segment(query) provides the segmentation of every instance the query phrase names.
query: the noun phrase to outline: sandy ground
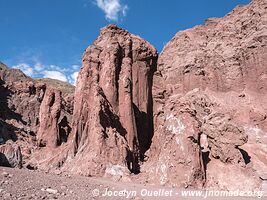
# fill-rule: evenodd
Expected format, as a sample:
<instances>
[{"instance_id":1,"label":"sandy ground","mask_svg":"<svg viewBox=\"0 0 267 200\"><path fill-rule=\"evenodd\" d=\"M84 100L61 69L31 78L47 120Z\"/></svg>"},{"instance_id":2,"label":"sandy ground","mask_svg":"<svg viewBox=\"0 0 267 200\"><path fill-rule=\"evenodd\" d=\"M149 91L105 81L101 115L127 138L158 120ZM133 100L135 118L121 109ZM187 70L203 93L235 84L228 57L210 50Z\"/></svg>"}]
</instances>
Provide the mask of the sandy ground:
<instances>
[{"instance_id":1,"label":"sandy ground","mask_svg":"<svg viewBox=\"0 0 267 200\"><path fill-rule=\"evenodd\" d=\"M259 198L255 197L219 197L215 195L211 197L205 198L205 191L202 192L202 197L183 197L182 194L185 190L170 188L170 187L146 185L137 184L130 182L117 182L102 178L96 178L76 176L72 176L60 174L51 174L43 172L26 170L27 169L16 169L0 167L0 199L21 200L36 199L45 199L88 200L92 199L99 200L130 199L134 200L151 199L155 200L201 199L215 200L228 199L240 200L261 199L267 199L267 196ZM110 196L105 196L107 190L109 195Z\"/></svg>"}]
</instances>

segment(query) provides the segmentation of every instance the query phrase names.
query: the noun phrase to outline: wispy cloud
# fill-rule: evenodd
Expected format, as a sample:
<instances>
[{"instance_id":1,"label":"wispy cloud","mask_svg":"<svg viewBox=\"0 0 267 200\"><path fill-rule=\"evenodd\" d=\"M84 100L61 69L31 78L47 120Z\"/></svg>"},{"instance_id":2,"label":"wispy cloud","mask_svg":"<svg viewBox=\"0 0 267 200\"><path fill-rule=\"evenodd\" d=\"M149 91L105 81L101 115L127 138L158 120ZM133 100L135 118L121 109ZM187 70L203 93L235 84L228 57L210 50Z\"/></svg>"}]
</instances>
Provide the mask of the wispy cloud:
<instances>
[{"instance_id":1,"label":"wispy cloud","mask_svg":"<svg viewBox=\"0 0 267 200\"><path fill-rule=\"evenodd\" d=\"M62 67L55 65L45 65L40 62L38 62L33 65L32 66L26 63L20 63L16 65L12 66L12 68L16 68L21 70L27 75L34 78L50 78L60 80L66 82L68 82L74 85L75 85L78 74L78 73L80 66L78 65L73 65L66 67Z\"/></svg>"},{"instance_id":2,"label":"wispy cloud","mask_svg":"<svg viewBox=\"0 0 267 200\"><path fill-rule=\"evenodd\" d=\"M109 20L118 22L120 16L126 16L128 8L128 6L121 3L120 0L96 0L96 3L99 8L104 11L106 19Z\"/></svg>"},{"instance_id":3,"label":"wispy cloud","mask_svg":"<svg viewBox=\"0 0 267 200\"><path fill-rule=\"evenodd\" d=\"M32 76L34 73L34 69L29 65L25 63L21 63L12 67L13 68L20 69L22 71L28 76Z\"/></svg>"},{"instance_id":4,"label":"wispy cloud","mask_svg":"<svg viewBox=\"0 0 267 200\"><path fill-rule=\"evenodd\" d=\"M76 85L76 83L78 75L79 72L77 71L73 73L72 73L70 77L69 78L69 82L74 85Z\"/></svg>"},{"instance_id":5,"label":"wispy cloud","mask_svg":"<svg viewBox=\"0 0 267 200\"><path fill-rule=\"evenodd\" d=\"M59 71L51 71L45 70L44 72L43 70L44 78L48 78L55 79L66 82L68 81L66 75Z\"/></svg>"}]
</instances>

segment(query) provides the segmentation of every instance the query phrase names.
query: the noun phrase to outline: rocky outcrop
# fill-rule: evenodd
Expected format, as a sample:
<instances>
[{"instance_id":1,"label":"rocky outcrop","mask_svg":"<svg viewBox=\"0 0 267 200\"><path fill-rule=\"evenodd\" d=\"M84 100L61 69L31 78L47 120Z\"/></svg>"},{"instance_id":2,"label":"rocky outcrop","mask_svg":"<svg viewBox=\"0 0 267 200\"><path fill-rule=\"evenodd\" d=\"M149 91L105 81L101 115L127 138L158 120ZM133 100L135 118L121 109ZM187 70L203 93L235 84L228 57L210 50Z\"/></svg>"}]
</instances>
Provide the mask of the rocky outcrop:
<instances>
[{"instance_id":1,"label":"rocky outcrop","mask_svg":"<svg viewBox=\"0 0 267 200\"><path fill-rule=\"evenodd\" d=\"M199 89L195 89L184 95L176 95L170 96L168 104L164 105L164 113L155 116L155 124L162 125L155 129L155 134L152 145L148 154L149 159L142 167L142 171L145 171L150 179L159 184L170 184L174 186L185 187L202 187L206 185L208 180L208 167L212 159L218 160L228 165L234 165L242 167L246 165L241 152L238 148L247 142L247 136L243 128L235 123L231 117L227 114L217 105L211 101L207 94L203 94ZM181 171L184 173L176 173Z\"/></svg>"},{"instance_id":2,"label":"rocky outcrop","mask_svg":"<svg viewBox=\"0 0 267 200\"><path fill-rule=\"evenodd\" d=\"M259 182L251 167L249 157L253 152L244 150L244 145L248 140L247 127L257 127L266 133L266 104L266 76L267 64L265 59L267 52L267 33L266 26L267 22L266 1L256 0L245 6L239 6L223 18L219 19L208 19L204 25L195 27L178 33L164 48L159 58L153 84L154 110L154 116L155 132L151 149L147 155L150 159L143 167L143 171L147 172L152 180L162 184L199 187L203 186L227 189L242 188L238 183L246 181L250 183L243 186L243 189L252 189L259 186ZM239 174L230 180L229 176L235 173ZM228 176L220 175L220 172L227 172Z\"/></svg>"},{"instance_id":3,"label":"rocky outcrop","mask_svg":"<svg viewBox=\"0 0 267 200\"><path fill-rule=\"evenodd\" d=\"M262 0L257 0L252 2L247 6L239 6L223 18L213 18L206 21L205 25L192 28L185 31L179 32L174 37L165 47L159 58L158 67L158 71L154 82L156 87L160 84L158 80L162 78L165 87L155 93L166 90L166 94L183 94L195 88L208 91L215 101L222 105L235 115L235 119L244 124L250 124L265 129L266 120L266 66L267 64L264 58L266 57L266 1ZM239 104L239 109L235 108L237 103Z\"/></svg>"},{"instance_id":4,"label":"rocky outcrop","mask_svg":"<svg viewBox=\"0 0 267 200\"><path fill-rule=\"evenodd\" d=\"M0 145L0 166L12 167L16 167L21 168L22 166L22 156L20 147L16 144L11 141L8 141L6 144L2 145Z\"/></svg>"},{"instance_id":5,"label":"rocky outcrop","mask_svg":"<svg viewBox=\"0 0 267 200\"><path fill-rule=\"evenodd\" d=\"M1 104L0 109L0 145L2 149L6 145L7 141L14 141L19 148L15 148L13 154L18 156L17 149L21 149L23 160L23 164L27 163L32 157L32 153L38 148L37 143L44 145L43 143L56 144L61 144L64 140L66 143L66 138L71 130L69 124L71 121L71 117L73 106L73 95L69 91L59 92L53 83L44 82L41 80L35 80L27 76L17 69L10 69L2 63L0 66L0 100ZM56 104L60 106L56 109L60 112L55 115L50 107L46 108L46 107L53 103L53 92L62 95L61 99L57 100ZM12 153L8 153L7 156L3 151L2 153L8 158ZM51 140L53 138L58 135L57 139ZM72 87L72 91L74 91L74 87ZM50 100L50 104L46 103ZM13 149L9 148L9 152Z\"/></svg>"},{"instance_id":6,"label":"rocky outcrop","mask_svg":"<svg viewBox=\"0 0 267 200\"><path fill-rule=\"evenodd\" d=\"M115 170L111 168L129 169L133 173L139 172L139 161L143 152L149 147L152 135L153 126L152 115L152 92L151 90L153 73L156 67L157 52L149 43L139 37L129 33L128 31L121 29L114 25L109 25L101 30L101 34L93 44L85 50L83 57L83 64L78 77L75 93L75 99L72 128L71 144L72 158L64 165L64 169L78 172L88 175L102 175Z\"/></svg>"},{"instance_id":7,"label":"rocky outcrop","mask_svg":"<svg viewBox=\"0 0 267 200\"><path fill-rule=\"evenodd\" d=\"M38 145L41 146L47 146L53 148L59 145L60 143L59 124L59 120L61 109L61 103L62 101L61 96L61 92L53 89L47 88L42 102L40 108L39 116L40 120L40 126L38 131L37 134Z\"/></svg>"},{"instance_id":8,"label":"rocky outcrop","mask_svg":"<svg viewBox=\"0 0 267 200\"><path fill-rule=\"evenodd\" d=\"M266 60L267 52L267 5L265 0L255 0L246 6L240 6L221 19L208 19L204 25L178 32L164 48L158 59L156 49L143 39L114 25L108 25L102 29L99 37L85 50L75 92L74 88L61 82L48 79L33 80L18 70L8 68L0 62L0 165L16 167L23 165L31 169L57 170L91 176L111 176L117 180L131 173L140 174L134 178L140 181L178 187L186 187L250 191L261 186L262 182L266 180L267 152L265 137L267 137L267 94L266 90L267 64Z\"/></svg>"}]
</instances>

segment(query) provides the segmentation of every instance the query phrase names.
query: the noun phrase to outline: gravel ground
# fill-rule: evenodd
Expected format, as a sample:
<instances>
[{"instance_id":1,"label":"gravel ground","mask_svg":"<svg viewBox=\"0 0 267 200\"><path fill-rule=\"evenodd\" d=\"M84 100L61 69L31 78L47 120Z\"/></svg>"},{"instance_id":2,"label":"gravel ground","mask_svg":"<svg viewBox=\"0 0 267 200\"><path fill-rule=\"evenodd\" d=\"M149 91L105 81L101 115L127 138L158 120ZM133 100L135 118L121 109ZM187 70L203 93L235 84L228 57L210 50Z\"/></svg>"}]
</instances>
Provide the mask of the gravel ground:
<instances>
[{"instance_id":1,"label":"gravel ground","mask_svg":"<svg viewBox=\"0 0 267 200\"><path fill-rule=\"evenodd\" d=\"M102 178L96 178L76 176L72 176L60 174L51 174L43 172L26 170L27 169L17 169L0 167L0 199L21 200L26 200L31 199L35 200L44 199L81 200L95 199L100 200L129 199L138 200L147 199L151 200L186 199L208 199L212 200L231 199L239 200L246 199L260 199L256 197L210 197L206 198L200 197L182 197L181 194L182 190L161 186L155 186L138 184L131 182L117 182ZM107 193L104 191L109 191L109 196L103 196ZM267 199L267 196L260 198L263 199ZM152 196L150 192L154 192Z\"/></svg>"}]
</instances>

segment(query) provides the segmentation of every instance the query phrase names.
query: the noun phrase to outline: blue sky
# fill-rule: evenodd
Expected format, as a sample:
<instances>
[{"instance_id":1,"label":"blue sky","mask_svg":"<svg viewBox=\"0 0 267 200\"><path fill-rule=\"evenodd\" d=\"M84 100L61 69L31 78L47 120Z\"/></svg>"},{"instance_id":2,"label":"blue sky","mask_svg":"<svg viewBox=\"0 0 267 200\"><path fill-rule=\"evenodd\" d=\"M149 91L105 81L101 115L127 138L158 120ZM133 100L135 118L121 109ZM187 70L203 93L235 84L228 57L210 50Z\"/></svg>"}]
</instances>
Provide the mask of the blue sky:
<instances>
[{"instance_id":1,"label":"blue sky","mask_svg":"<svg viewBox=\"0 0 267 200\"><path fill-rule=\"evenodd\" d=\"M174 36L176 32L201 24L209 17L222 17L239 4L247 4L251 0L152 0L0 0L0 60L11 67L16 67L21 69L27 74L34 77L46 77L55 78L73 83L81 64L81 57L84 49L92 43L99 34L99 29L111 23L115 23L119 26L139 35L147 40L157 48L159 52L168 41Z\"/></svg>"}]
</instances>

